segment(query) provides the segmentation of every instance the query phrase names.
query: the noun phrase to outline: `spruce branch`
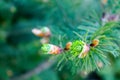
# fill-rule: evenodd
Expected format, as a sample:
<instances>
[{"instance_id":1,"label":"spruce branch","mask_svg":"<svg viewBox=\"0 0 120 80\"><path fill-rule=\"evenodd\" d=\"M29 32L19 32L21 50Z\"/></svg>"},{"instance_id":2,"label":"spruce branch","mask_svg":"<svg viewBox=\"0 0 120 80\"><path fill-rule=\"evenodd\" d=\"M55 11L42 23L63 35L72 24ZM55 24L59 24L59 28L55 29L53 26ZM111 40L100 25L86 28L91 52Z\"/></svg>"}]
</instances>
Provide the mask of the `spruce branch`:
<instances>
[{"instance_id":1,"label":"spruce branch","mask_svg":"<svg viewBox=\"0 0 120 80\"><path fill-rule=\"evenodd\" d=\"M107 23L103 26L97 29L96 30L96 31L91 34L88 33L90 32L86 30L86 34L84 35L83 36L78 33L74 31L72 32L75 33L79 38L80 36L80 40L77 40L73 41L72 45L70 49L70 50L63 54L68 58L67 62L71 64L72 64L71 67L72 71L75 72L80 70L84 71L83 70L90 72L88 71L92 71L96 69L99 71L100 71L101 67L104 67L106 65L110 65L111 64L109 60L108 55L109 53L113 55L115 57L119 56L120 55L119 52L119 47L120 46L116 45L115 41L112 40L116 40L113 37L109 36L108 37L106 33L112 30L112 29L117 27L118 23L114 22L109 22ZM80 55L83 50L86 47L82 47L84 46L81 42L81 40L87 44L88 46L89 44L90 51L89 49L87 53L83 53L84 57L83 58L79 58L78 55ZM61 63L60 61L61 65L60 64L57 66L61 66L64 62L65 60L62 54L61 55L60 57L63 57ZM99 66L99 63L101 63L103 66ZM90 39L87 37L90 36ZM96 40L94 39L98 39L98 41ZM93 45L90 44L92 43ZM95 42L92 42L93 41ZM87 43L88 42L90 43Z\"/></svg>"}]
</instances>

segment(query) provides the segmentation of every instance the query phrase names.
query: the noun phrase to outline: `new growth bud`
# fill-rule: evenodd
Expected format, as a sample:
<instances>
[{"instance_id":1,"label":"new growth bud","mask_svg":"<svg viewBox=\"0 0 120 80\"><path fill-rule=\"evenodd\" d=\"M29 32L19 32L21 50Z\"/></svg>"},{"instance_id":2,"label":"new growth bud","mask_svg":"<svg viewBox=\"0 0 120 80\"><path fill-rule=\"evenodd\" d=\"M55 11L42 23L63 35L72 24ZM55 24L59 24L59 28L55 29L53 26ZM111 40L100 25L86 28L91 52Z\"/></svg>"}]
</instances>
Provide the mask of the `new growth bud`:
<instances>
[{"instance_id":1,"label":"new growth bud","mask_svg":"<svg viewBox=\"0 0 120 80\"><path fill-rule=\"evenodd\" d=\"M86 56L88 53L90 49L88 45L84 42L80 40L77 40L73 42L71 47L70 50L71 52L75 57L78 56L78 58L82 58L86 57Z\"/></svg>"},{"instance_id":2,"label":"new growth bud","mask_svg":"<svg viewBox=\"0 0 120 80\"><path fill-rule=\"evenodd\" d=\"M32 33L36 35L36 36L43 37L49 37L51 34L50 29L48 27L44 27L40 29L39 29L36 28L32 29Z\"/></svg>"},{"instance_id":3,"label":"new growth bud","mask_svg":"<svg viewBox=\"0 0 120 80\"><path fill-rule=\"evenodd\" d=\"M48 54L60 54L62 51L63 50L59 47L55 45L49 44L44 44L41 49L43 49L41 50Z\"/></svg>"},{"instance_id":4,"label":"new growth bud","mask_svg":"<svg viewBox=\"0 0 120 80\"><path fill-rule=\"evenodd\" d=\"M72 45L72 42L68 42L65 47L64 50L69 50Z\"/></svg>"},{"instance_id":5,"label":"new growth bud","mask_svg":"<svg viewBox=\"0 0 120 80\"><path fill-rule=\"evenodd\" d=\"M98 39L94 39L90 45L91 47L95 47L99 45L99 40Z\"/></svg>"}]
</instances>

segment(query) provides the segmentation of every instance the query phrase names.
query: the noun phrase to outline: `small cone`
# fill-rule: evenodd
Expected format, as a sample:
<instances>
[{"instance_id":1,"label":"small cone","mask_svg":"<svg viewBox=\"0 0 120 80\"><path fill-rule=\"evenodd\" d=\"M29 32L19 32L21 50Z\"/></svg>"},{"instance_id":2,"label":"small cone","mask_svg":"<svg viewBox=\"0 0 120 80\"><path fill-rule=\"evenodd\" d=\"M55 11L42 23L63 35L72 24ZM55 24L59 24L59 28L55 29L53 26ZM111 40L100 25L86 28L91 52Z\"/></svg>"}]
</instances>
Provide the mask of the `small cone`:
<instances>
[{"instance_id":1,"label":"small cone","mask_svg":"<svg viewBox=\"0 0 120 80\"><path fill-rule=\"evenodd\" d=\"M43 37L49 37L51 34L50 29L47 27L43 27L42 29L38 29L36 28L32 29L32 33L36 35L36 36Z\"/></svg>"},{"instance_id":2,"label":"small cone","mask_svg":"<svg viewBox=\"0 0 120 80\"><path fill-rule=\"evenodd\" d=\"M90 45L90 46L95 47L99 45L99 40L98 39L94 39Z\"/></svg>"},{"instance_id":3,"label":"small cone","mask_svg":"<svg viewBox=\"0 0 120 80\"><path fill-rule=\"evenodd\" d=\"M51 44L44 44L42 48L43 51L49 54L60 54L62 51L63 50L59 47Z\"/></svg>"},{"instance_id":4,"label":"small cone","mask_svg":"<svg viewBox=\"0 0 120 80\"><path fill-rule=\"evenodd\" d=\"M64 50L69 50L72 45L72 42L68 42L65 47Z\"/></svg>"}]
</instances>

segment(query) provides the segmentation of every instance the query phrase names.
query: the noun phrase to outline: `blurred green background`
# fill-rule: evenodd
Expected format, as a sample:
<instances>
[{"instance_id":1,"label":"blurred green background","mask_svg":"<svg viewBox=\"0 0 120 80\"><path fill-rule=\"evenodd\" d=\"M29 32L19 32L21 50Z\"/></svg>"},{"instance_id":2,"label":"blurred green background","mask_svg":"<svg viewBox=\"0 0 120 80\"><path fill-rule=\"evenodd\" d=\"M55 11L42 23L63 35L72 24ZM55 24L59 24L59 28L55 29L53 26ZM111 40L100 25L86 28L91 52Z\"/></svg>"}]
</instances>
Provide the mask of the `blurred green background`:
<instances>
[{"instance_id":1,"label":"blurred green background","mask_svg":"<svg viewBox=\"0 0 120 80\"><path fill-rule=\"evenodd\" d=\"M75 31L79 33L84 34L84 31L79 31L77 27L80 25L85 25L81 28L85 29L86 27L84 26L90 26L92 31L92 27L99 28L97 27L102 25L102 21L101 20L103 12L109 12L117 14L120 14L120 0L0 0L0 80L11 80L15 77L18 77L34 69L40 64L44 63L46 60L50 58L50 56L48 55L43 55L40 50L41 47L40 38L32 34L31 30L34 28L40 28L43 26L48 26L52 32L52 36L50 40L50 43L52 43L56 45L59 45L59 40L58 36L65 36L64 40L62 40L63 46L67 42L78 38L79 37L72 33ZM107 67L101 71L99 72L93 72L89 74L86 77L85 71L81 72L74 75L65 67L60 71L56 70L55 66L56 64L53 65L37 74L34 74L27 79L28 80L120 80L120 58L116 59L110 58L113 63L111 67ZM117 36L117 39L120 39L119 33L114 32L113 36ZM120 27L116 31L120 32Z\"/></svg>"}]
</instances>

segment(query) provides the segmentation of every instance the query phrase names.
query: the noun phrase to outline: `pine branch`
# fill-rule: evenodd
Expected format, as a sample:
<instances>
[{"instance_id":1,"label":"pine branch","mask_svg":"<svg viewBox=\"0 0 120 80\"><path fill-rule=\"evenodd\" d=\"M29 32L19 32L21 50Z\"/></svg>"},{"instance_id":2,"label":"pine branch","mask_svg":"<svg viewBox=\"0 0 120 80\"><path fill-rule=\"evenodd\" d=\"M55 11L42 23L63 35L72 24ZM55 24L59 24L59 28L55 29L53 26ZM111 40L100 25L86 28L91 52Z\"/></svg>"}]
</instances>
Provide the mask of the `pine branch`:
<instances>
[{"instance_id":1,"label":"pine branch","mask_svg":"<svg viewBox=\"0 0 120 80\"><path fill-rule=\"evenodd\" d=\"M74 72L81 70L84 70L90 72L88 71L92 71L96 69L99 70L101 69L101 66L99 66L99 62L102 63L102 67L104 67L106 65L110 65L110 62L108 58L108 53L112 54L115 57L119 56L119 52L117 51L118 47L112 39L114 39L113 37L109 36L108 37L106 33L112 30L112 29L117 27L118 23L114 22L109 22L107 23L103 26L97 29L92 34L88 34L88 33L87 29L85 35L82 35L74 31L72 32L74 33L79 37L80 37L81 40L76 40L72 42L72 46L71 46L69 51L64 54L68 58L67 62L73 65L70 65L72 69L70 69ZM62 62L59 63L63 63L58 65L60 66L64 66L61 64L65 63L65 59L62 59ZM96 39L97 39L98 43L96 43L92 42ZM84 41L86 45L90 45L85 47L82 41ZM89 69L90 67L91 66L86 64L92 64L91 69ZM91 43L95 44L93 47L91 44ZM89 35L91 39L88 39L88 37ZM64 58L63 56L62 54L62 58ZM85 53L82 52L86 51L85 52ZM107 50L109 51L104 51ZM79 65L78 63L79 61ZM104 49L106 50L103 50ZM111 51L112 50L114 51ZM80 56L82 57L79 57Z\"/></svg>"}]
</instances>

